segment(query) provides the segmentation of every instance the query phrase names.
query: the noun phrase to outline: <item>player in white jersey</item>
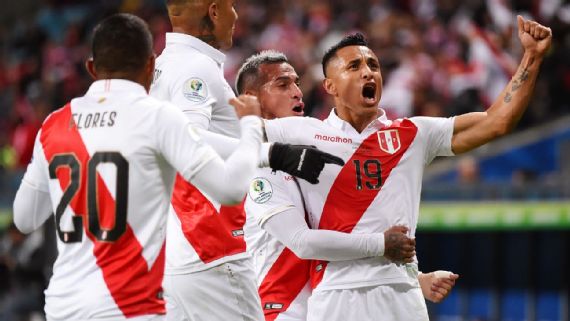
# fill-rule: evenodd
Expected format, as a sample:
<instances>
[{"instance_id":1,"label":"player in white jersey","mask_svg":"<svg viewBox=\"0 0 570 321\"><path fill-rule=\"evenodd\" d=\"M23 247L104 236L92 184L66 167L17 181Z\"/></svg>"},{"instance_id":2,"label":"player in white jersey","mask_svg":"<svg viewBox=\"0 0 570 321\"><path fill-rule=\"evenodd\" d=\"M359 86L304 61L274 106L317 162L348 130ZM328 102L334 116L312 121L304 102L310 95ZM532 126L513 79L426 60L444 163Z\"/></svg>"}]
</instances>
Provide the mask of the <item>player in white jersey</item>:
<instances>
[{"instance_id":1,"label":"player in white jersey","mask_svg":"<svg viewBox=\"0 0 570 321\"><path fill-rule=\"evenodd\" d=\"M166 255L165 284L168 318L172 320L223 320L240 318L244 320L261 320L262 316L253 273L243 237L243 227L245 216L242 203L236 206L224 206L179 177L175 184L172 201L172 209L169 214ZM170 101L181 109L194 126L232 137L239 137L240 133L234 110L227 102L234 94L224 77L223 68L225 56L220 50L231 48L233 31L237 16L231 0L166 0L167 6L174 33L166 33L166 47L158 59L151 94L155 97ZM271 150L276 156L270 157L270 161L279 162L284 166L289 165L294 173L298 168L286 160L292 154L275 145ZM305 160L311 157L312 150L304 149L306 154ZM280 169L274 164L270 164L272 168ZM304 169L298 175L304 176Z\"/></svg>"},{"instance_id":2,"label":"player in white jersey","mask_svg":"<svg viewBox=\"0 0 570 321\"><path fill-rule=\"evenodd\" d=\"M406 228L394 227L383 233L372 233L350 234L334 231L309 229L306 223L303 200L295 179L291 176L268 170L260 169L250 187L249 196L246 200L246 224L244 228L248 250L252 255L258 284L258 288L266 321L306 321L307 301L310 295L309 272L311 262L304 259L320 259L330 261L347 260L386 255L392 260L399 261L412 262L414 254L414 241L405 237ZM249 94L259 98L263 119L270 119L304 115L303 95L298 85L299 77L283 53L272 51L264 51L247 59L238 72L236 86L238 94ZM447 295L453 286L457 275L443 278L435 277L434 273L420 275L422 287L428 299L439 302ZM384 238L392 241L384 247Z\"/></svg>"},{"instance_id":3,"label":"player in white jersey","mask_svg":"<svg viewBox=\"0 0 570 321\"><path fill-rule=\"evenodd\" d=\"M388 120L383 110L378 108L382 86L379 60L369 48L361 35L348 36L329 50L323 58L324 88L334 98L335 107L325 121L307 118L292 117L267 121L265 128L269 140L314 145L325 151L334 152L345 160L346 165L342 168L326 167L317 186L299 182L309 223L314 228L333 230L351 233L378 233L395 224L407 225L410 229L410 236L414 237L418 219L423 167L438 156L450 156L471 150L507 133L514 127L528 105L542 60L550 46L552 37L550 29L518 16L518 34L524 50L522 60L514 77L498 98L485 112L465 114L451 118L413 117L408 119ZM308 321L365 320L428 320L428 314L417 279L417 264L402 264L391 262L382 256L363 259L337 262L315 262L311 272L314 289L308 305Z\"/></svg>"},{"instance_id":4,"label":"player in white jersey","mask_svg":"<svg viewBox=\"0 0 570 321\"><path fill-rule=\"evenodd\" d=\"M95 28L92 47L93 57L87 64L89 72L96 80L83 97L76 98L62 108L52 113L44 122L36 140L33 159L27 170L14 202L14 222L23 233L37 229L54 211L57 233L58 255L46 294L45 312L48 320L164 320L165 308L161 287L164 269L166 216L176 172L222 203L235 204L243 199L251 176L257 167L257 157L262 139L261 122L258 109L245 107L237 101L238 114L245 115L240 122L242 132L241 147L224 162L211 147L204 143L180 111L174 106L147 95L153 75L155 58L152 49L152 37L144 21L132 15L122 14L108 17Z\"/></svg>"}]
</instances>

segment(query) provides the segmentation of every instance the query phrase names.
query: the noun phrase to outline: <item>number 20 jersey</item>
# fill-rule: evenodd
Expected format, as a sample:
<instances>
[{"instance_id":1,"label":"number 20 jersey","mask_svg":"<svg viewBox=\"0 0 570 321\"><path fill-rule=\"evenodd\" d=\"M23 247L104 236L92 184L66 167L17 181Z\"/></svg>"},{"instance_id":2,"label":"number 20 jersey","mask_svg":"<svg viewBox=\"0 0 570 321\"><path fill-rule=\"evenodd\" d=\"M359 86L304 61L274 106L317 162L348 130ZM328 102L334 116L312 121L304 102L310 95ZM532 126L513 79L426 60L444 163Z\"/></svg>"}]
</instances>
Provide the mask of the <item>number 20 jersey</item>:
<instances>
[{"instance_id":1,"label":"number 20 jersey","mask_svg":"<svg viewBox=\"0 0 570 321\"><path fill-rule=\"evenodd\" d=\"M124 80L102 80L94 82L85 96L74 99L69 104L50 115L43 124L34 148L34 157L23 180L40 191L49 192L56 219L58 256L54 266L54 273L46 293L46 312L49 320L119 320L136 316L164 314L165 308L161 287L165 262L165 233L167 213L176 172L180 172L186 179L194 177L204 165L215 157L214 151L191 134L188 128L188 121L176 107L148 96L144 88L138 84Z\"/></svg>"},{"instance_id":2,"label":"number 20 jersey","mask_svg":"<svg viewBox=\"0 0 570 321\"><path fill-rule=\"evenodd\" d=\"M345 161L345 166L327 165L321 174L317 186L301 180L299 182L311 228L334 230L350 233L380 233L395 225L404 225L410 228L409 236L414 237L418 220L423 170L436 156L452 156L451 142L454 118L415 117L391 121L386 118L383 109L379 110L380 116L359 133L348 123L339 118L333 110L325 122L312 118L291 117L266 121L266 130L269 141L314 145L322 150L340 157ZM384 257L374 257L356 260L335 262L316 262L311 271L311 281L315 290L346 289L397 283L405 283L418 287L417 280L406 265L393 263Z\"/></svg>"}]
</instances>

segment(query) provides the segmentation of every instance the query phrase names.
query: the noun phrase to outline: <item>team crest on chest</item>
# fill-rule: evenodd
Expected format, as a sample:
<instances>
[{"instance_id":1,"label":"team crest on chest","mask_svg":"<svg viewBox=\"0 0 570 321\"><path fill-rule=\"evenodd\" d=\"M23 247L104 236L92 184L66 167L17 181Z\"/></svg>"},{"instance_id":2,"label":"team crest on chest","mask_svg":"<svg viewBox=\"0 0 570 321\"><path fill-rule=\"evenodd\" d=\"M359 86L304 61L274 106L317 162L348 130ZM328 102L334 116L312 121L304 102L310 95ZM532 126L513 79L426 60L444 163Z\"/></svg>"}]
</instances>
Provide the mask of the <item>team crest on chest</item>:
<instances>
[{"instance_id":1,"label":"team crest on chest","mask_svg":"<svg viewBox=\"0 0 570 321\"><path fill-rule=\"evenodd\" d=\"M378 140L380 148L383 151L390 154L394 154L399 151L401 147L401 143L398 130L396 129L391 129L389 130L382 130L377 132Z\"/></svg>"}]
</instances>

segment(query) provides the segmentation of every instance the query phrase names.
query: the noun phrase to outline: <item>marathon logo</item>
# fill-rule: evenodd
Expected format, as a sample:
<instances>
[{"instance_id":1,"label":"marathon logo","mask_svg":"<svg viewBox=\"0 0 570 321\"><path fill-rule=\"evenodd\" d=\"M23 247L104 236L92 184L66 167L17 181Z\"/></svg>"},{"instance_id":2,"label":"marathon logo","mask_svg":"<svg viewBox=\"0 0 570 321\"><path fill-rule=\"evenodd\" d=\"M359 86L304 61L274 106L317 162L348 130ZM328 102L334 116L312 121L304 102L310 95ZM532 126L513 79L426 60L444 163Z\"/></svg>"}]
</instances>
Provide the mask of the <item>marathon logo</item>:
<instances>
[{"instance_id":1,"label":"marathon logo","mask_svg":"<svg viewBox=\"0 0 570 321\"><path fill-rule=\"evenodd\" d=\"M352 139L348 138L344 138L339 136L332 136L317 134L315 134L314 139L324 141L336 143L352 144Z\"/></svg>"},{"instance_id":2,"label":"marathon logo","mask_svg":"<svg viewBox=\"0 0 570 321\"><path fill-rule=\"evenodd\" d=\"M269 302L264 304L264 310L279 310L283 309L284 305L285 304L277 303L271 303Z\"/></svg>"}]
</instances>

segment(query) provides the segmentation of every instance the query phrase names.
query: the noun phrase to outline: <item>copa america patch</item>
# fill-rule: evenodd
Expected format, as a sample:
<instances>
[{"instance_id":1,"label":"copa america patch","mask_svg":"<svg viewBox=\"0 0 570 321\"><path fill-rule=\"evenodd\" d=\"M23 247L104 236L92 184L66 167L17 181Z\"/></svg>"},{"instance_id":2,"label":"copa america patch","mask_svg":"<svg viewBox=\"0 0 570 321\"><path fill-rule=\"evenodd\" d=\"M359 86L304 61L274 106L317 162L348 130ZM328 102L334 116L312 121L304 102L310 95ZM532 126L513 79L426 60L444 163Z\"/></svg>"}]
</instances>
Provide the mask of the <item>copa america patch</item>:
<instances>
[{"instance_id":1,"label":"copa america patch","mask_svg":"<svg viewBox=\"0 0 570 321\"><path fill-rule=\"evenodd\" d=\"M186 80L182 87L184 97L189 100L193 102L202 102L206 100L208 96L208 89L206 83L202 79L198 78L191 78Z\"/></svg>"},{"instance_id":2,"label":"copa america patch","mask_svg":"<svg viewBox=\"0 0 570 321\"><path fill-rule=\"evenodd\" d=\"M261 204L265 203L271 199L273 192L271 184L267 179L263 178L257 178L252 181L248 194L251 199L256 203Z\"/></svg>"}]
</instances>

